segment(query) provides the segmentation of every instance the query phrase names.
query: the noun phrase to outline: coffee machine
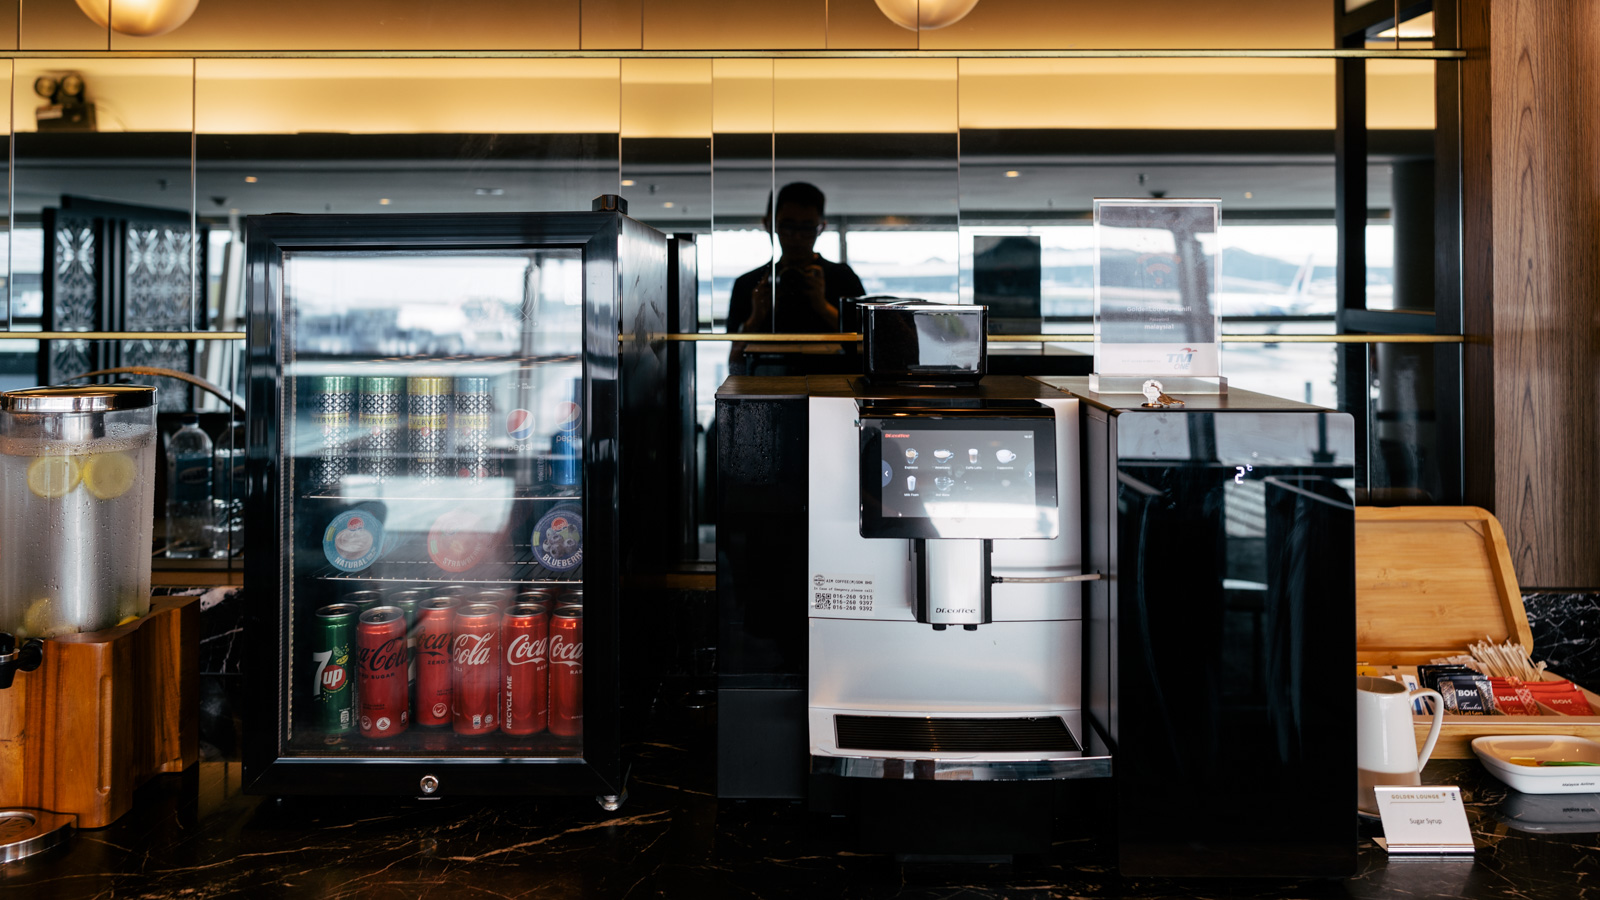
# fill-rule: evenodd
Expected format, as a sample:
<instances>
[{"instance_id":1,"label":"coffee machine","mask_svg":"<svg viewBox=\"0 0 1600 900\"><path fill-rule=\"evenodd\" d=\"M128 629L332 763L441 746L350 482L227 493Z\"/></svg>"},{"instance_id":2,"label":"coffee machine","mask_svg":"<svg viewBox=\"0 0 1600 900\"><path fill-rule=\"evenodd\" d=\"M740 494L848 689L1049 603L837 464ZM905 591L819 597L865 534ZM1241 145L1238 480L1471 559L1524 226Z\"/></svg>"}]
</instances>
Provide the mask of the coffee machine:
<instances>
[{"instance_id":1,"label":"coffee machine","mask_svg":"<svg viewBox=\"0 0 1600 900\"><path fill-rule=\"evenodd\" d=\"M724 613L719 702L719 795L807 797L817 811L855 813L865 846L886 851L971 856L1038 852L1050 844L1053 806L1059 783L1108 775L1109 759L1085 750L1082 672L1082 542L1080 538L1078 400L1029 378L983 375L984 307L899 302L861 305L865 375L730 379L717 394L723 456L718 586Z\"/></svg>"}]
</instances>

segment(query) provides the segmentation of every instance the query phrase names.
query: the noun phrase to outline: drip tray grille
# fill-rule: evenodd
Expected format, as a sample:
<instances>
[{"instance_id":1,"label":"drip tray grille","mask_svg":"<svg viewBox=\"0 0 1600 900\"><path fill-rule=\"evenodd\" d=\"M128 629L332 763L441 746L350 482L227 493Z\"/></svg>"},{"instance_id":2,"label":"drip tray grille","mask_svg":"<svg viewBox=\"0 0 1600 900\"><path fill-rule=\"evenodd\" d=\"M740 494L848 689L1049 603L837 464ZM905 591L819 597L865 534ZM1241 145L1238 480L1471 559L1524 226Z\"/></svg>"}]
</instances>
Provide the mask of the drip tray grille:
<instances>
[{"instance_id":1,"label":"drip tray grille","mask_svg":"<svg viewBox=\"0 0 1600 900\"><path fill-rule=\"evenodd\" d=\"M1076 752L1082 749L1061 717L995 718L960 718L835 715L836 743L841 750L924 752L1024 752L1045 751Z\"/></svg>"}]
</instances>

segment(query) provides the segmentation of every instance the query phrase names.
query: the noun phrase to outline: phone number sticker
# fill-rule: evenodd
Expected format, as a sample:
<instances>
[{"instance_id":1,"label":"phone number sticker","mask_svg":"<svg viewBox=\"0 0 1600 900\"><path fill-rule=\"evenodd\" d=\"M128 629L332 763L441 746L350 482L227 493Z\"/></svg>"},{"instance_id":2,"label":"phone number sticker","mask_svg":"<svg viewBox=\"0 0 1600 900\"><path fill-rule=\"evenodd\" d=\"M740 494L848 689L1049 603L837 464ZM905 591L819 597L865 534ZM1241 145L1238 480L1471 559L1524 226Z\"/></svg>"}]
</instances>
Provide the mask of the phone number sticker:
<instances>
[{"instance_id":1,"label":"phone number sticker","mask_svg":"<svg viewBox=\"0 0 1600 900\"><path fill-rule=\"evenodd\" d=\"M837 574L817 574L812 577L810 607L814 611L853 613L872 613L875 607L874 583L872 576Z\"/></svg>"}]
</instances>

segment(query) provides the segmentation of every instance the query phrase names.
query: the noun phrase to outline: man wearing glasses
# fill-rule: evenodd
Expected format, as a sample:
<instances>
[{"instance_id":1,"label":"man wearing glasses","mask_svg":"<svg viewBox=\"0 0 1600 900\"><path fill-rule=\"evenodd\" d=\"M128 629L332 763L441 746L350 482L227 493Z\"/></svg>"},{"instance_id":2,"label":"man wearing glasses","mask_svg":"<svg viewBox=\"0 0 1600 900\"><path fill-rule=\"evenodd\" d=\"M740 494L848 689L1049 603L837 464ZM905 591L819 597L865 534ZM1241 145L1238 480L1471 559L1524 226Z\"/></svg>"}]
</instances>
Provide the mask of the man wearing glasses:
<instances>
[{"instance_id":1,"label":"man wearing glasses","mask_svg":"<svg viewBox=\"0 0 1600 900\"><path fill-rule=\"evenodd\" d=\"M814 251L815 243L826 227L824 193L814 185L795 181L779 189L773 209L763 219L763 225L777 233L781 254L775 266L766 264L737 278L730 293L729 330L744 333L811 333L839 331L840 299L863 296L865 291L857 275L846 265L826 260Z\"/></svg>"}]
</instances>

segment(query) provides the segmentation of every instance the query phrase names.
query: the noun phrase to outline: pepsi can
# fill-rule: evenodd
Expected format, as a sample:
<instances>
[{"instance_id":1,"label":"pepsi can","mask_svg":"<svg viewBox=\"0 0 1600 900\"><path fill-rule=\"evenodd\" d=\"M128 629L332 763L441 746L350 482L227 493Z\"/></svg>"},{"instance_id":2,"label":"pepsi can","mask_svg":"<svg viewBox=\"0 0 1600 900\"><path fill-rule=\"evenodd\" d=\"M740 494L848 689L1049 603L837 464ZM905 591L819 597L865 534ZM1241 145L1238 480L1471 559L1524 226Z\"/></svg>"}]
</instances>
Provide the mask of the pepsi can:
<instances>
[{"instance_id":1,"label":"pepsi can","mask_svg":"<svg viewBox=\"0 0 1600 900\"><path fill-rule=\"evenodd\" d=\"M582 378L573 380L572 400L561 403L556 409L556 429L551 438L551 483L557 486L568 487L580 485L581 480L582 458Z\"/></svg>"}]
</instances>

